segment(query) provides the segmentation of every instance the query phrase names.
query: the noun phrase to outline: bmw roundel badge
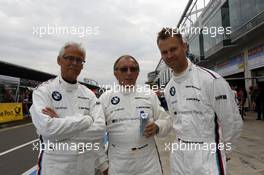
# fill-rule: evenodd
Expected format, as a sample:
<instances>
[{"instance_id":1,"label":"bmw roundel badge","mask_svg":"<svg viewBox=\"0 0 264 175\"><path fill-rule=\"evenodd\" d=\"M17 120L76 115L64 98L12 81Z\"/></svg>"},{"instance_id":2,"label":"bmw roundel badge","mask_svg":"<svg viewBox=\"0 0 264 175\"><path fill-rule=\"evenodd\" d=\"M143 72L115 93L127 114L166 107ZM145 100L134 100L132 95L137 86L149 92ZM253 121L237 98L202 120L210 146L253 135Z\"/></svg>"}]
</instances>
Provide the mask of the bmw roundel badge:
<instances>
[{"instance_id":1,"label":"bmw roundel badge","mask_svg":"<svg viewBox=\"0 0 264 175\"><path fill-rule=\"evenodd\" d=\"M175 87L171 87L170 90L170 95L173 96L174 96L176 92Z\"/></svg>"},{"instance_id":2,"label":"bmw roundel badge","mask_svg":"<svg viewBox=\"0 0 264 175\"><path fill-rule=\"evenodd\" d=\"M111 102L114 106L115 105L119 103L120 102L120 98L116 96L114 96L113 98L112 96Z\"/></svg>"},{"instance_id":3,"label":"bmw roundel badge","mask_svg":"<svg viewBox=\"0 0 264 175\"><path fill-rule=\"evenodd\" d=\"M60 92L56 91L53 91L52 94L52 98L56 101L60 101L62 98L62 94L61 96Z\"/></svg>"}]
</instances>

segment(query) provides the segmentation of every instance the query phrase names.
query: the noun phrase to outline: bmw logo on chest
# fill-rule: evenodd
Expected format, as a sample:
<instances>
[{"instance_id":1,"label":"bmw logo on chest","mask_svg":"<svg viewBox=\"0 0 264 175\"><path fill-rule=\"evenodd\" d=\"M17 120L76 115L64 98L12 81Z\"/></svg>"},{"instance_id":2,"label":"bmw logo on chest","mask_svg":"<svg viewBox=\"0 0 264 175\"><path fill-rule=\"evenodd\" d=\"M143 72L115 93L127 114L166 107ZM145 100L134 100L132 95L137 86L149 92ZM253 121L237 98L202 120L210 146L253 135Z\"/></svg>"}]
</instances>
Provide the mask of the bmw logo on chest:
<instances>
[{"instance_id":1,"label":"bmw logo on chest","mask_svg":"<svg viewBox=\"0 0 264 175\"><path fill-rule=\"evenodd\" d=\"M115 105L119 103L120 102L120 98L116 96L114 96L113 98L112 96L111 102L114 106Z\"/></svg>"},{"instance_id":2,"label":"bmw logo on chest","mask_svg":"<svg viewBox=\"0 0 264 175\"><path fill-rule=\"evenodd\" d=\"M56 101L60 101L62 99L62 95L57 91L53 91L52 94L52 98Z\"/></svg>"},{"instance_id":3,"label":"bmw logo on chest","mask_svg":"<svg viewBox=\"0 0 264 175\"><path fill-rule=\"evenodd\" d=\"M176 92L175 87L171 87L170 90L170 95L173 96L177 93Z\"/></svg>"}]
</instances>

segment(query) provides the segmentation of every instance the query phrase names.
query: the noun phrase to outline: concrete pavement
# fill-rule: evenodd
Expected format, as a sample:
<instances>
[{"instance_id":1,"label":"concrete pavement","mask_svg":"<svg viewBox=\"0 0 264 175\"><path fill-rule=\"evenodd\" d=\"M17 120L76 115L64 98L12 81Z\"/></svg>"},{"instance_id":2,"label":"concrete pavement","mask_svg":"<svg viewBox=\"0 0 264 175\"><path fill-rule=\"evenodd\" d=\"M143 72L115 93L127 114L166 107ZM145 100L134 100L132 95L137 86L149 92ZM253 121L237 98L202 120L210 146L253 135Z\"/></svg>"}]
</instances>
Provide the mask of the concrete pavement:
<instances>
[{"instance_id":1,"label":"concrete pavement","mask_svg":"<svg viewBox=\"0 0 264 175\"><path fill-rule=\"evenodd\" d=\"M262 120L256 120L256 113L248 112L244 122L243 130L240 138L239 139L234 152L232 155L232 159L228 162L229 170L229 174L232 175L237 175L235 174L244 175L264 175L264 121Z\"/></svg>"}]
</instances>

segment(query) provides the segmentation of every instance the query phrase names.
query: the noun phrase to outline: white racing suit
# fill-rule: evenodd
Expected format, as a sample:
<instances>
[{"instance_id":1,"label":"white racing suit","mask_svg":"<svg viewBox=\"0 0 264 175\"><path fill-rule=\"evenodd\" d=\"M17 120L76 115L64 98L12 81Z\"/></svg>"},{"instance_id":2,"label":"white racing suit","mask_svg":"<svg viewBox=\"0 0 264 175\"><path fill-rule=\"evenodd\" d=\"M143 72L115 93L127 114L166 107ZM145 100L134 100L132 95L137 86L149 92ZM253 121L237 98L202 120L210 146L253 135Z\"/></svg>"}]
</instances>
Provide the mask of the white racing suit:
<instances>
[{"instance_id":1,"label":"white racing suit","mask_svg":"<svg viewBox=\"0 0 264 175\"><path fill-rule=\"evenodd\" d=\"M173 75L165 89L165 96L173 122L173 128L176 133L176 139L171 148L171 161L172 175L226 175L226 158L225 153L234 147L232 144L235 139L239 137L242 126L242 122L232 90L225 80L215 72L197 66L193 64L188 59L188 67L182 74L177 76Z\"/></svg>"},{"instance_id":2,"label":"white racing suit","mask_svg":"<svg viewBox=\"0 0 264 175\"><path fill-rule=\"evenodd\" d=\"M140 92L134 91L128 92L116 92L112 91L106 91L100 98L105 113L107 129L109 136L108 159L109 157L109 175L161 175L162 171L159 156L154 137L147 138L140 134L140 111L149 116L149 121L155 121L159 129L157 136L165 136L171 130L171 123L169 115L160 105L160 103L156 95L153 91Z\"/></svg>"},{"instance_id":3,"label":"white racing suit","mask_svg":"<svg viewBox=\"0 0 264 175\"><path fill-rule=\"evenodd\" d=\"M56 78L43 83L33 92L33 104L30 110L33 123L37 129L38 134L40 134L41 146L38 164L38 174L45 175L81 175L85 174L90 175L94 175L95 171L95 168L100 168L102 171L108 167L108 163L106 155L102 146L102 141L105 130L105 120L101 105L94 94L86 87L78 83L74 84L66 83L60 76ZM49 107L56 111L59 116L58 118L52 118L42 113L42 111L45 107Z\"/></svg>"}]
</instances>

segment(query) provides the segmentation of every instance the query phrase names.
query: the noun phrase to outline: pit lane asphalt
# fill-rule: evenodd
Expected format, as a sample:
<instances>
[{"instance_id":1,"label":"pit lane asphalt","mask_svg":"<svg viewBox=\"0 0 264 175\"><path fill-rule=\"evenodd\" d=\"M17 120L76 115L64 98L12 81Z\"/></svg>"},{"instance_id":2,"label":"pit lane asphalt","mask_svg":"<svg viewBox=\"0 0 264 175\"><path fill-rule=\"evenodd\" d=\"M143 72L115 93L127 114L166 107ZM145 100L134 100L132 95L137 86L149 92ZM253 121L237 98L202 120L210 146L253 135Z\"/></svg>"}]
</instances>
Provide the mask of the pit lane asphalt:
<instances>
[{"instance_id":1,"label":"pit lane asphalt","mask_svg":"<svg viewBox=\"0 0 264 175\"><path fill-rule=\"evenodd\" d=\"M32 124L33 123L27 123L29 124L24 124L22 125L4 128L0 130L0 166L1 174L6 175L16 175L21 174L36 165L39 152L37 149L33 150L34 146L32 142L35 141L34 144L37 140L35 139L38 139L38 135L36 134L36 130Z\"/></svg>"}]
</instances>

